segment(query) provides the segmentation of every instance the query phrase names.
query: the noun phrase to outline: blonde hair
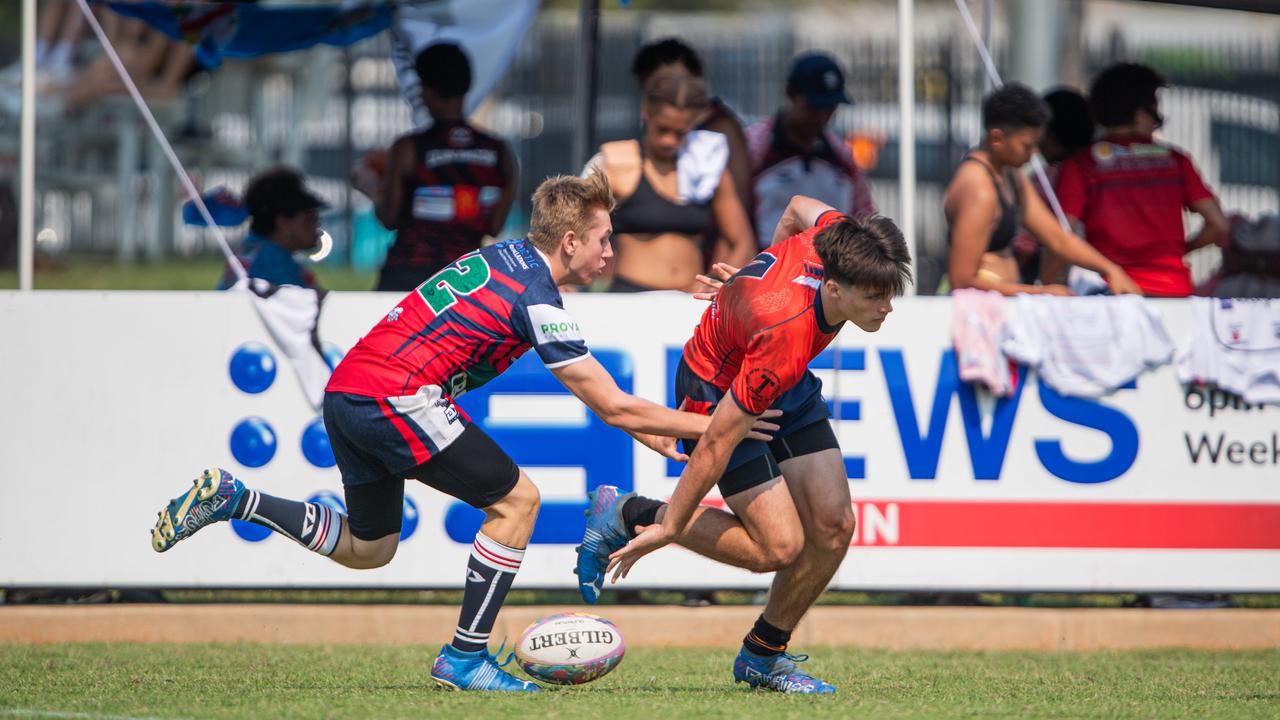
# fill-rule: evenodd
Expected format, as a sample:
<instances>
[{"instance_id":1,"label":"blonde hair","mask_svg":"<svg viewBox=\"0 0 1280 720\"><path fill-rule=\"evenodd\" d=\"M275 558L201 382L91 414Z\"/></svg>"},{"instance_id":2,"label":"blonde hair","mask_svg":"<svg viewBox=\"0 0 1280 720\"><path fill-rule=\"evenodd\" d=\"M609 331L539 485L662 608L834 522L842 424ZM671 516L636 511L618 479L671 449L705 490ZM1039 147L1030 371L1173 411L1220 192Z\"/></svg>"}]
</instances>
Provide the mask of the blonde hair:
<instances>
[{"instance_id":1,"label":"blonde hair","mask_svg":"<svg viewBox=\"0 0 1280 720\"><path fill-rule=\"evenodd\" d=\"M555 176L545 179L533 194L529 236L534 245L544 252L551 255L565 233L571 230L582 233L589 221L593 209L602 208L607 212L612 212L615 206L615 200L605 174L597 168L582 178L564 175Z\"/></svg>"},{"instance_id":2,"label":"blonde hair","mask_svg":"<svg viewBox=\"0 0 1280 720\"><path fill-rule=\"evenodd\" d=\"M651 76L644 84L643 98L647 109L651 111L662 105L667 105L680 110L688 110L699 116L711 106L706 83L702 79L686 73L667 70L662 70Z\"/></svg>"}]
</instances>

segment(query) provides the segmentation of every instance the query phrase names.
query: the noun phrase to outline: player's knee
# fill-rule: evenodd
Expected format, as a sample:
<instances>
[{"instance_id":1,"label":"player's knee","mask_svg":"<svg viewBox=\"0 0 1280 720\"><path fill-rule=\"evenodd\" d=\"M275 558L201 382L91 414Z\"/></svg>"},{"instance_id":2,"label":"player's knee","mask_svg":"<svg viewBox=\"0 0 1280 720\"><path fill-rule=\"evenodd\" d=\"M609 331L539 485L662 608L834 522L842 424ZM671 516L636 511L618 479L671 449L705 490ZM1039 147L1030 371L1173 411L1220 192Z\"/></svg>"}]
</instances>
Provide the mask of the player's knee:
<instances>
[{"instance_id":1,"label":"player's knee","mask_svg":"<svg viewBox=\"0 0 1280 720\"><path fill-rule=\"evenodd\" d=\"M507 495L489 509L490 513L514 520L532 522L536 517L540 509L540 494L537 488L533 483L522 477Z\"/></svg>"},{"instance_id":2,"label":"player's knee","mask_svg":"<svg viewBox=\"0 0 1280 720\"><path fill-rule=\"evenodd\" d=\"M394 534L372 541L367 541L352 537L352 548L351 561L346 564L355 569L371 569L386 566L396 554L399 538L398 534Z\"/></svg>"},{"instance_id":3,"label":"player's knee","mask_svg":"<svg viewBox=\"0 0 1280 720\"><path fill-rule=\"evenodd\" d=\"M775 572L783 569L794 563L804 548L804 537L799 531L793 533L780 533L765 546L763 555L759 560L758 566L753 569L757 572Z\"/></svg>"},{"instance_id":4,"label":"player's knee","mask_svg":"<svg viewBox=\"0 0 1280 720\"><path fill-rule=\"evenodd\" d=\"M834 509L830 512L822 513L815 517L809 532L808 542L824 552L846 552L856 529L856 519L851 508L845 508L843 512Z\"/></svg>"}]
</instances>

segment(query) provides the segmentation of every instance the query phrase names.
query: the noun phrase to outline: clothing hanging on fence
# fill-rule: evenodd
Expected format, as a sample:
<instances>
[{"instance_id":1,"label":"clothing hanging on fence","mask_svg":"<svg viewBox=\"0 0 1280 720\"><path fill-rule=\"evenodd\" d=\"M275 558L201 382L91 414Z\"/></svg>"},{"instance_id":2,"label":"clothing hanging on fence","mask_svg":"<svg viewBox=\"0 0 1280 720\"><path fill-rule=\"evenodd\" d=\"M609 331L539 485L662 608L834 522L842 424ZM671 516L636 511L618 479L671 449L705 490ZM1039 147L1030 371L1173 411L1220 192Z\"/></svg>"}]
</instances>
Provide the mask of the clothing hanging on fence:
<instances>
[{"instance_id":1,"label":"clothing hanging on fence","mask_svg":"<svg viewBox=\"0 0 1280 720\"><path fill-rule=\"evenodd\" d=\"M953 310L951 332L960 377L963 381L980 384L1000 398L1012 395L1016 378L1001 347L1007 335L1007 322L1000 292L966 288L952 292Z\"/></svg>"},{"instance_id":2,"label":"clothing hanging on fence","mask_svg":"<svg viewBox=\"0 0 1280 720\"><path fill-rule=\"evenodd\" d=\"M1065 297L1023 294L1016 297L1014 314L1003 349L1009 356L1026 365L1037 368L1041 379L1060 394L1084 397L1098 397L1124 385L1145 371L1170 362L1174 349L1158 313L1141 297L1136 295L1083 297Z\"/></svg>"},{"instance_id":3,"label":"clothing hanging on fence","mask_svg":"<svg viewBox=\"0 0 1280 720\"><path fill-rule=\"evenodd\" d=\"M1251 404L1272 403L1280 404L1280 299L1237 299L1192 297L1191 330L1178 359L1178 377L1184 383L1211 385L1236 395Z\"/></svg>"}]
</instances>

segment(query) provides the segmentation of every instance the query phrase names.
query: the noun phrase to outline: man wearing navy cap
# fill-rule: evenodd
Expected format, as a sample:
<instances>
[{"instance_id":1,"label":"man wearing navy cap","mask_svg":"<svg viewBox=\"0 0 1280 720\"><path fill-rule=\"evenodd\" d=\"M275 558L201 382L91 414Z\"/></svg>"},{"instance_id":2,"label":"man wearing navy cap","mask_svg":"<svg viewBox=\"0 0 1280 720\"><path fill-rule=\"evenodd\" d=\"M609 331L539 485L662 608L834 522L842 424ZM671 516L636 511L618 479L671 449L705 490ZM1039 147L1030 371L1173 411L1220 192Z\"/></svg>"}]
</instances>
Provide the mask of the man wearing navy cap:
<instances>
[{"instance_id":1,"label":"man wearing navy cap","mask_svg":"<svg viewBox=\"0 0 1280 720\"><path fill-rule=\"evenodd\" d=\"M754 197L753 219L758 238L771 238L781 215L794 195L814 197L845 214L860 216L876 213L865 176L855 163L849 146L826 128L839 105L853 103L845 91L844 74L834 59L824 53L812 52L797 56L788 75L786 90L788 103L773 116L756 123L745 131L752 165Z\"/></svg>"},{"instance_id":2,"label":"man wearing navy cap","mask_svg":"<svg viewBox=\"0 0 1280 720\"><path fill-rule=\"evenodd\" d=\"M301 173L289 167L277 166L261 172L250 180L244 194L243 203L251 222L250 230L244 240L242 250L237 254L250 278L262 278L274 285L294 285L312 288L316 287L315 275L294 258L294 253L315 248L319 238L319 211L328 204L305 187L304 179ZM218 289L226 289L235 283L235 276L228 267Z\"/></svg>"}]
</instances>

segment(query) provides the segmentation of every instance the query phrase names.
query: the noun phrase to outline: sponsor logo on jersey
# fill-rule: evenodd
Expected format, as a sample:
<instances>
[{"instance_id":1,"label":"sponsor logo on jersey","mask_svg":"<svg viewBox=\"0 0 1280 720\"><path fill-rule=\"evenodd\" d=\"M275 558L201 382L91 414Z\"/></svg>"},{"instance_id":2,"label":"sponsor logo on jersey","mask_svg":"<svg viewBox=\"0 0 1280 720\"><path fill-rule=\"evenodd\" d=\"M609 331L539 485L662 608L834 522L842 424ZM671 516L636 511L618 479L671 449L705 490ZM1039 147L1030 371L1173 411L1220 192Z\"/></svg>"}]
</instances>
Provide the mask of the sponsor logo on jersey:
<instances>
[{"instance_id":1,"label":"sponsor logo on jersey","mask_svg":"<svg viewBox=\"0 0 1280 720\"><path fill-rule=\"evenodd\" d=\"M385 319L388 322L394 322L399 319L403 312L403 307L397 306L389 312Z\"/></svg>"},{"instance_id":2,"label":"sponsor logo on jersey","mask_svg":"<svg viewBox=\"0 0 1280 720\"><path fill-rule=\"evenodd\" d=\"M442 149L432 149L425 154L424 161L428 167L434 168L450 164L470 164L491 167L497 165L497 151L489 149L460 149L444 148Z\"/></svg>"},{"instance_id":3,"label":"sponsor logo on jersey","mask_svg":"<svg viewBox=\"0 0 1280 720\"><path fill-rule=\"evenodd\" d=\"M797 284L811 288L816 291L821 287L821 281L817 278L807 275L801 274L792 279L792 283Z\"/></svg>"},{"instance_id":4,"label":"sponsor logo on jersey","mask_svg":"<svg viewBox=\"0 0 1280 720\"><path fill-rule=\"evenodd\" d=\"M549 343L583 341L583 337L579 326L568 314L563 308L547 304L529 305L529 315L535 335L536 344L540 345Z\"/></svg>"},{"instance_id":5,"label":"sponsor logo on jersey","mask_svg":"<svg viewBox=\"0 0 1280 720\"><path fill-rule=\"evenodd\" d=\"M448 140L449 144L455 147L461 147L471 145L474 139L474 134L469 128L463 127L455 127L450 130L448 134Z\"/></svg>"},{"instance_id":6,"label":"sponsor logo on jersey","mask_svg":"<svg viewBox=\"0 0 1280 720\"><path fill-rule=\"evenodd\" d=\"M767 368L756 368L749 372L747 379L747 388L753 399L759 402L770 403L777 397L782 388L778 376L771 370Z\"/></svg>"}]
</instances>

